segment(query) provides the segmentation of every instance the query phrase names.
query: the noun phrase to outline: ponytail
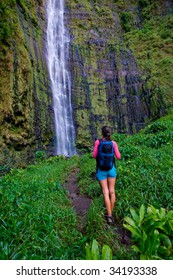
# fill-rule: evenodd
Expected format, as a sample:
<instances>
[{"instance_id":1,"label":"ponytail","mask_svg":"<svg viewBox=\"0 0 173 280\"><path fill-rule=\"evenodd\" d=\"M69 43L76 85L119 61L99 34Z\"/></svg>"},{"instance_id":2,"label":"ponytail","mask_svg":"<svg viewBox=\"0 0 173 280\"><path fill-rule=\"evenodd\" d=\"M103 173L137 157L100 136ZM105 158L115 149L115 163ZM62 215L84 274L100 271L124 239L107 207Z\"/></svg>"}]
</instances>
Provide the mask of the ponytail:
<instances>
[{"instance_id":1,"label":"ponytail","mask_svg":"<svg viewBox=\"0 0 173 280\"><path fill-rule=\"evenodd\" d=\"M102 128L102 133L103 137L107 140L111 140L111 131L110 127L106 126L105 126L103 127Z\"/></svg>"}]
</instances>

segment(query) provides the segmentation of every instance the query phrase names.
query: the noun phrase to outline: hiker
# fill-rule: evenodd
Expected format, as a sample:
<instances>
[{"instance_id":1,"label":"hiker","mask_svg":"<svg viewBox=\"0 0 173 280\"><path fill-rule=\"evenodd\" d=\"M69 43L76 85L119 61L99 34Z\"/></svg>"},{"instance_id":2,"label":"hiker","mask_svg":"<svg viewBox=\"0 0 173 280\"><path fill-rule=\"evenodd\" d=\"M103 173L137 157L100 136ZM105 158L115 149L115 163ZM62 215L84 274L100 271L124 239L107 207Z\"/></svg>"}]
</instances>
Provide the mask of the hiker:
<instances>
[{"instance_id":1,"label":"hiker","mask_svg":"<svg viewBox=\"0 0 173 280\"><path fill-rule=\"evenodd\" d=\"M112 215L116 199L115 192L116 174L117 176L116 168L114 163L115 161L115 156L119 161L121 157L121 155L116 142L111 140L111 131L110 127L106 126L105 125L102 129L102 139L98 140L100 139L95 140L94 148L92 154L93 156L96 160L97 164L96 177L101 187L104 198L104 202L106 207L107 213L106 217L108 225L109 224L114 224L114 219Z\"/></svg>"}]
</instances>

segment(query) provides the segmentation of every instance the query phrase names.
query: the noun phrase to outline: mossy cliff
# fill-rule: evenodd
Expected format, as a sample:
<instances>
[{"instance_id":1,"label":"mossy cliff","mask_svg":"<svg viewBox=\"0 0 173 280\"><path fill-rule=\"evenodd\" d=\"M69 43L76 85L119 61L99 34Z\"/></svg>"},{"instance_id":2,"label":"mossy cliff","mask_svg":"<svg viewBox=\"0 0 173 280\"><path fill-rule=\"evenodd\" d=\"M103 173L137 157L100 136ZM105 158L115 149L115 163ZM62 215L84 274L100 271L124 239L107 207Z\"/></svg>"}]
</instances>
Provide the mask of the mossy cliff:
<instances>
[{"instance_id":1,"label":"mossy cliff","mask_svg":"<svg viewBox=\"0 0 173 280\"><path fill-rule=\"evenodd\" d=\"M173 76L173 2L169 0L101 0L65 0L65 23L71 37L69 62L72 81L72 102L76 135L76 144L78 148L90 148L95 137L100 137L101 126L107 124L112 127L113 132L126 133L134 133L138 131L146 124L152 120L161 116L172 106ZM29 160L31 155L35 155L33 150L46 149L53 139L54 124L52 108L52 96L50 90L50 84L45 55L46 14L45 9L47 0L7 0L0 4L0 131L0 165L17 165Z\"/></svg>"},{"instance_id":2,"label":"mossy cliff","mask_svg":"<svg viewBox=\"0 0 173 280\"><path fill-rule=\"evenodd\" d=\"M0 167L4 164L7 166L17 166L30 160L34 154L34 150L45 148L52 140L53 123L52 108L52 98L50 90L46 63L45 58L45 50L44 31L46 27L44 1L7 0L0 4L0 24L1 22L0 36L0 102Z\"/></svg>"},{"instance_id":3,"label":"mossy cliff","mask_svg":"<svg viewBox=\"0 0 173 280\"><path fill-rule=\"evenodd\" d=\"M71 56L72 90L75 123L77 128L76 142L78 147L87 147L91 141L96 137L100 137L100 130L103 124L107 124L111 126L114 132L127 133L134 133L138 131L147 123L153 119L161 116L172 103L173 77L172 69L173 63L173 37L172 33L173 21L173 5L172 1L130 0L132 1L114 0L66 0L66 20L71 36Z\"/></svg>"}]
</instances>

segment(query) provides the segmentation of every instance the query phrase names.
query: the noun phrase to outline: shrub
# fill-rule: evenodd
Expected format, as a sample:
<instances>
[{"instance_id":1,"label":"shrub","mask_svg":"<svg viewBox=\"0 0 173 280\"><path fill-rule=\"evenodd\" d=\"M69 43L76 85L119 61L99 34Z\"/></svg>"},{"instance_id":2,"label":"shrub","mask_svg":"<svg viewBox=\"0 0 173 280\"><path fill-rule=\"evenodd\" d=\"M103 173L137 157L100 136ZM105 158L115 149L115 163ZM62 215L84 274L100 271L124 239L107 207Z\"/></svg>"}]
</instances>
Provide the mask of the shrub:
<instances>
[{"instance_id":1,"label":"shrub","mask_svg":"<svg viewBox=\"0 0 173 280\"><path fill-rule=\"evenodd\" d=\"M148 126L146 130L145 129L145 134L153 133L157 133L162 131L162 132L166 130L167 128L166 124L165 124L162 122L156 122Z\"/></svg>"},{"instance_id":2,"label":"shrub","mask_svg":"<svg viewBox=\"0 0 173 280\"><path fill-rule=\"evenodd\" d=\"M158 148L165 144L169 144L171 141L173 137L173 133L171 132L169 133L159 134L154 136L151 141L151 147L156 148Z\"/></svg>"},{"instance_id":3,"label":"shrub","mask_svg":"<svg viewBox=\"0 0 173 280\"><path fill-rule=\"evenodd\" d=\"M132 218L126 216L124 219L124 227L129 230L132 234L133 241L137 245L133 245L132 248L140 255L140 259L172 259L173 255L172 245L173 229L173 210L167 212L165 208L155 209L152 205L148 206L147 211L144 205L142 205L137 213L136 209L131 208L130 211Z\"/></svg>"},{"instance_id":4,"label":"shrub","mask_svg":"<svg viewBox=\"0 0 173 280\"><path fill-rule=\"evenodd\" d=\"M126 160L130 159L134 159L137 155L138 157L140 153L140 149L137 147L130 145L125 145L127 146L123 146L121 149L122 159Z\"/></svg>"},{"instance_id":5,"label":"shrub","mask_svg":"<svg viewBox=\"0 0 173 280\"><path fill-rule=\"evenodd\" d=\"M107 245L103 245L101 252L100 253L99 247L99 243L94 239L91 246L90 246L87 242L85 247L86 253L86 260L112 260L112 252L111 248Z\"/></svg>"}]
</instances>

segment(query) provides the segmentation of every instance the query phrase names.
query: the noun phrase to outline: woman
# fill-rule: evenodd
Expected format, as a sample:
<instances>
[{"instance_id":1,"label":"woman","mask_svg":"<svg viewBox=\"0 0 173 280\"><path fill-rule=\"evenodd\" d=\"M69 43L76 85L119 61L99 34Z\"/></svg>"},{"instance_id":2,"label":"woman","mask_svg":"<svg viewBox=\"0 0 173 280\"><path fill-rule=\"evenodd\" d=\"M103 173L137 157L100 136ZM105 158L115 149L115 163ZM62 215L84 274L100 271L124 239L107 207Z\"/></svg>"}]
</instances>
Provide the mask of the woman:
<instances>
[{"instance_id":1,"label":"woman","mask_svg":"<svg viewBox=\"0 0 173 280\"><path fill-rule=\"evenodd\" d=\"M113 167L109 170L108 171L102 170L101 171L97 165L96 179L97 178L102 189L102 191L104 198L104 202L106 207L107 213L106 217L108 224L113 224L114 220L112 215L116 199L115 193L115 189L114 189L116 181L116 176L117 174L115 165L113 163ZM102 127L102 137L103 135L102 141L110 141L112 142L114 151L114 155L119 161L121 157L121 155L119 151L117 143L115 141L111 141L111 129L107 126ZM97 159L98 153L98 149L100 144L100 140L97 139L95 142L93 152L92 154L95 159Z\"/></svg>"}]
</instances>

